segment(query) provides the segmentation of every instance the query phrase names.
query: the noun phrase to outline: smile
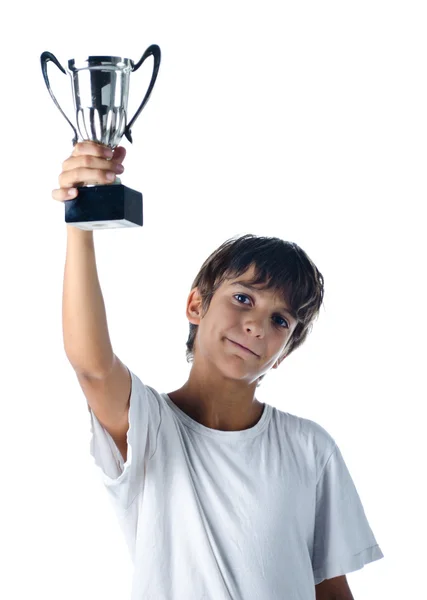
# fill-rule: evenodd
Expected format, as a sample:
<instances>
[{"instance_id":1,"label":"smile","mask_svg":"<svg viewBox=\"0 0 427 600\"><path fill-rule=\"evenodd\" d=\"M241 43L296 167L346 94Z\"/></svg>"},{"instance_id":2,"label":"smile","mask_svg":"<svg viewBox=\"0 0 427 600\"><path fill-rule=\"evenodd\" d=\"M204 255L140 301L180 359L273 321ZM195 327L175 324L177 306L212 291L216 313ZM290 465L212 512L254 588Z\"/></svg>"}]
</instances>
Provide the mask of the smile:
<instances>
[{"instance_id":1,"label":"smile","mask_svg":"<svg viewBox=\"0 0 427 600\"><path fill-rule=\"evenodd\" d=\"M226 339L236 347L240 349L243 352L249 355L256 356L258 357L258 355L257 355L248 349L233 341L226 338Z\"/></svg>"}]
</instances>

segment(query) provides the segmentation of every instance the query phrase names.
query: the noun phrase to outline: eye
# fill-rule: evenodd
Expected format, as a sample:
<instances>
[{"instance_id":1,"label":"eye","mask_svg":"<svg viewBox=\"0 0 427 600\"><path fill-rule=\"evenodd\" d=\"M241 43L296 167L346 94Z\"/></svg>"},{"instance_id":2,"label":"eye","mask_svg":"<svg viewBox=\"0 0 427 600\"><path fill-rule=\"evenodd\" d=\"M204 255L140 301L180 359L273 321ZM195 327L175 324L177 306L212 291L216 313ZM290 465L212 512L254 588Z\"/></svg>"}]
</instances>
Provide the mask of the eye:
<instances>
[{"instance_id":1,"label":"eye","mask_svg":"<svg viewBox=\"0 0 427 600\"><path fill-rule=\"evenodd\" d=\"M285 319L279 315L274 315L277 316L282 322L283 320L285 324L286 322L286 327L281 326L276 323L276 327L277 326L280 328L285 328L289 329L289 324L286 319ZM246 298L252 300L250 297L245 294L236 294L232 297L238 297L238 296ZM243 304L243 303L238 300L239 303Z\"/></svg>"}]
</instances>

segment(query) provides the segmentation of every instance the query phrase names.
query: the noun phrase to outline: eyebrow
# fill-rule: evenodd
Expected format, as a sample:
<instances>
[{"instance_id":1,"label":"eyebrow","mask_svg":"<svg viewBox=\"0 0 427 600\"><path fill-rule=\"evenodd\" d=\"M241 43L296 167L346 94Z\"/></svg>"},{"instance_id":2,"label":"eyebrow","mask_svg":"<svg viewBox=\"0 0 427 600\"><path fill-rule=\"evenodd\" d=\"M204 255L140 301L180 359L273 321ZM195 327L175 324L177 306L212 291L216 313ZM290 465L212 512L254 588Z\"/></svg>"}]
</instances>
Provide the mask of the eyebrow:
<instances>
[{"instance_id":1,"label":"eyebrow","mask_svg":"<svg viewBox=\"0 0 427 600\"><path fill-rule=\"evenodd\" d=\"M263 291L251 285L244 281L236 281L232 283L229 285L234 286L239 286L247 289L254 292L261 293L259 292ZM287 308L285 305L281 305L283 306L278 310L282 310L289 315L295 320L293 321L297 321L297 316L295 312L291 309Z\"/></svg>"}]
</instances>

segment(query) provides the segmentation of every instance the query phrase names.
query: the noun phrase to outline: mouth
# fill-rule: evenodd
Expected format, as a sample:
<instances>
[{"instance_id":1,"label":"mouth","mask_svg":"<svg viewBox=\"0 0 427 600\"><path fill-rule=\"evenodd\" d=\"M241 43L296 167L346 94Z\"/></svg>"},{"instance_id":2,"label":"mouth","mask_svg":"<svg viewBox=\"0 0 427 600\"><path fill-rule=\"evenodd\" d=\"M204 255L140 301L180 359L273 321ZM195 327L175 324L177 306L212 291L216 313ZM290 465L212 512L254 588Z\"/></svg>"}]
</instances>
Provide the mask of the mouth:
<instances>
[{"instance_id":1,"label":"mouth","mask_svg":"<svg viewBox=\"0 0 427 600\"><path fill-rule=\"evenodd\" d=\"M259 357L259 356L247 348L238 343L233 341L228 338L225 338L229 341L234 345L241 349L245 352L249 354L254 356Z\"/></svg>"}]
</instances>

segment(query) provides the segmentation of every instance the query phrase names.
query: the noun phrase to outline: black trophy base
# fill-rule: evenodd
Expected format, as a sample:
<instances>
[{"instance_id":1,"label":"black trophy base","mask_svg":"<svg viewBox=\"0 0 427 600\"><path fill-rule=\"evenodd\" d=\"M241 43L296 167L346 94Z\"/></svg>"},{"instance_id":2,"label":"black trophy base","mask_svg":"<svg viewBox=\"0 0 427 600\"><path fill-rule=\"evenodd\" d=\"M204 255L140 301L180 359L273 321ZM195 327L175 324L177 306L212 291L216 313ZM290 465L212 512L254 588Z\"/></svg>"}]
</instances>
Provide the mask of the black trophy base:
<instances>
[{"instance_id":1,"label":"black trophy base","mask_svg":"<svg viewBox=\"0 0 427 600\"><path fill-rule=\"evenodd\" d=\"M121 184L110 184L78 187L78 194L77 198L65 201L65 222L70 225L85 230L143 226L143 217L142 194Z\"/></svg>"}]
</instances>

